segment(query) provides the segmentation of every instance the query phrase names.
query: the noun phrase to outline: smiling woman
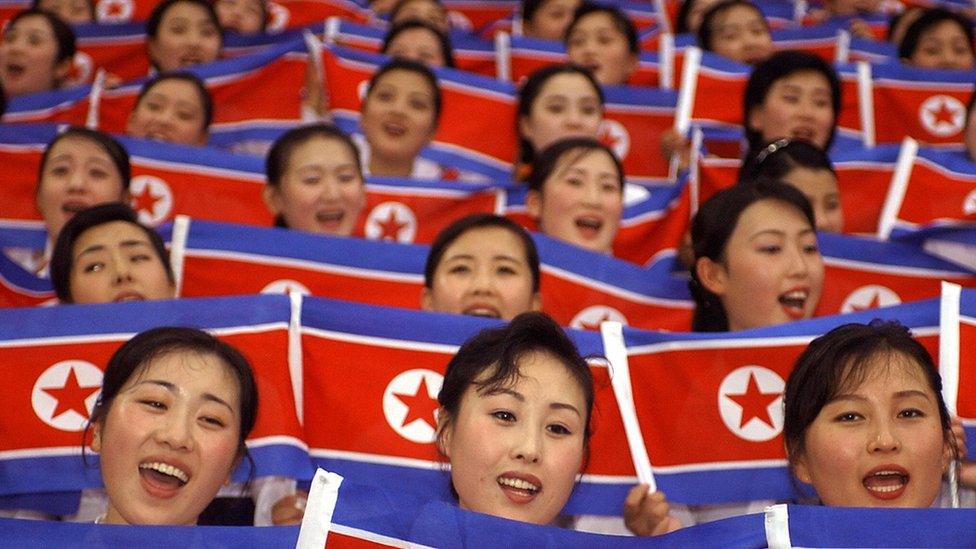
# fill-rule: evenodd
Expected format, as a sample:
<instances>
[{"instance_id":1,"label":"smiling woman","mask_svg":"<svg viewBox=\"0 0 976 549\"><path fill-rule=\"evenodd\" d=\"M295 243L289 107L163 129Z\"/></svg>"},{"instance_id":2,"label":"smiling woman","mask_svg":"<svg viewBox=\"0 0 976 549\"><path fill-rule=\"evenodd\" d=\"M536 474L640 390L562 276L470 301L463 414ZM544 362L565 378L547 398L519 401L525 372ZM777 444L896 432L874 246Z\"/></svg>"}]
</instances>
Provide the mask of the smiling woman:
<instances>
[{"instance_id":1,"label":"smiling woman","mask_svg":"<svg viewBox=\"0 0 976 549\"><path fill-rule=\"evenodd\" d=\"M213 117L213 101L203 82L194 74L187 72L177 72L158 75L144 84L137 98L136 103L128 118L126 131L130 136L188 145L203 145L207 141L209 127Z\"/></svg>"},{"instance_id":2,"label":"smiling woman","mask_svg":"<svg viewBox=\"0 0 976 549\"><path fill-rule=\"evenodd\" d=\"M34 8L17 13L7 22L0 45L0 82L6 95L12 97L58 89L67 77L70 70L76 47L76 37L71 28L55 15L43 10Z\"/></svg>"},{"instance_id":3,"label":"smiling woman","mask_svg":"<svg viewBox=\"0 0 976 549\"><path fill-rule=\"evenodd\" d=\"M438 417L437 445L450 460L452 485L461 508L502 517L537 524L551 524L570 498L577 477L585 466L590 430L589 423L594 396L593 382L589 368L560 327L543 313L525 313L514 318L507 326L483 331L466 342L448 365L438 400L441 406Z\"/></svg>"},{"instance_id":4,"label":"smiling woman","mask_svg":"<svg viewBox=\"0 0 976 549\"><path fill-rule=\"evenodd\" d=\"M217 15L212 4L205 0L162 0L154 7L146 24L147 44L147 51L150 63L155 70L162 72L171 71L189 66L215 61L219 56L223 41L223 36Z\"/></svg>"},{"instance_id":5,"label":"smiling woman","mask_svg":"<svg viewBox=\"0 0 976 549\"><path fill-rule=\"evenodd\" d=\"M101 522L111 524L195 525L199 516L247 453L244 442L256 422L258 400L256 383L249 363L236 349L197 329L163 327L138 334L118 349L106 367L102 390L91 417L93 436L91 448L99 454L102 476L109 499L108 510Z\"/></svg>"}]
</instances>

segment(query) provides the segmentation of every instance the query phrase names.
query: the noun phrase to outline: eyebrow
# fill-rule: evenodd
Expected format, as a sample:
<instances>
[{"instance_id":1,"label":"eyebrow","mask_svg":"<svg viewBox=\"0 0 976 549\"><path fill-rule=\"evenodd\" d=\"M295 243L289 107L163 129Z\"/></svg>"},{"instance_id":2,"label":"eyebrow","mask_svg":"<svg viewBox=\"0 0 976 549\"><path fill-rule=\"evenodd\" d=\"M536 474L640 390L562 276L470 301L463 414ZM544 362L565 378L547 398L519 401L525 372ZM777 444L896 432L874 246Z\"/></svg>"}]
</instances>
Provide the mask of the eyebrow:
<instances>
[{"instance_id":1,"label":"eyebrow","mask_svg":"<svg viewBox=\"0 0 976 549\"><path fill-rule=\"evenodd\" d=\"M892 396L899 399L914 397L920 397L930 401L932 400L926 392L915 389L906 390L895 392ZM841 400L862 401L867 401L867 398L858 394L840 394L833 398L830 402L833 402Z\"/></svg>"},{"instance_id":2,"label":"eyebrow","mask_svg":"<svg viewBox=\"0 0 976 549\"><path fill-rule=\"evenodd\" d=\"M766 234L770 234L781 237L786 238L787 236L786 232L781 230L775 229L766 229L753 234L749 237L749 241L751 241L758 237ZM799 236L815 233L815 229L809 228L798 233Z\"/></svg>"},{"instance_id":3,"label":"eyebrow","mask_svg":"<svg viewBox=\"0 0 976 549\"><path fill-rule=\"evenodd\" d=\"M511 396L520 402L525 402L525 397L520 393L512 389L504 388L500 388L487 393L486 396L499 394L503 394ZM551 402L548 407L551 409L562 409L571 411L575 413L580 417L582 417L582 415L576 407L568 403L560 402Z\"/></svg>"},{"instance_id":4,"label":"eyebrow","mask_svg":"<svg viewBox=\"0 0 976 549\"><path fill-rule=\"evenodd\" d=\"M151 379L147 379L140 382L138 385L145 384L152 384L160 386L167 390L169 392L176 394L178 391L176 385L168 381ZM233 408L225 401L217 396L210 393L203 393L202 396L203 400L216 403L225 406L232 414L237 415Z\"/></svg>"},{"instance_id":5,"label":"eyebrow","mask_svg":"<svg viewBox=\"0 0 976 549\"><path fill-rule=\"evenodd\" d=\"M149 247L150 245L147 241L130 239L119 242L119 247L128 248L140 246L144 246ZM86 248L77 254L76 259L86 254L102 251L106 250L106 246L102 244L95 244Z\"/></svg>"}]
</instances>

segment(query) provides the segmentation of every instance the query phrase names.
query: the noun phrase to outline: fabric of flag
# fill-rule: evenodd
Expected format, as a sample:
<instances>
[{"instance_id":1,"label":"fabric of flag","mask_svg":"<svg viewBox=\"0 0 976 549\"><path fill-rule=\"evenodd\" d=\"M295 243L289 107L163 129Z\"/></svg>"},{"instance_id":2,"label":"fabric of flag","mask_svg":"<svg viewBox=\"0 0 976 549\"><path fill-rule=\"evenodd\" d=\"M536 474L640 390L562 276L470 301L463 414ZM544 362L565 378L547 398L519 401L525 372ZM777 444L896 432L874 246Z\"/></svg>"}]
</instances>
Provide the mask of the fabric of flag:
<instances>
[{"instance_id":1,"label":"fabric of flag","mask_svg":"<svg viewBox=\"0 0 976 549\"><path fill-rule=\"evenodd\" d=\"M288 360L288 324L291 316L289 300L285 297L265 296L223 299L139 302L97 305L68 305L50 308L0 310L0 362L5 368L6 389L11 405L0 420L0 495L59 493L100 485L96 457L87 468L81 459L82 434L97 398L105 364L118 347L137 333L156 326L180 325L207 329L242 352L253 366L261 398L258 420L248 440L257 475L280 475L301 479L310 479L311 472L297 416ZM241 482L247 477L247 466L240 467L234 477Z\"/></svg>"},{"instance_id":2,"label":"fabric of flag","mask_svg":"<svg viewBox=\"0 0 976 549\"><path fill-rule=\"evenodd\" d=\"M453 28L469 32L478 32L498 21L511 18L519 6L519 2L512 0L498 0L491 2L485 2L474 0L446 0L442 3L447 12Z\"/></svg>"},{"instance_id":3,"label":"fabric of flag","mask_svg":"<svg viewBox=\"0 0 976 549\"><path fill-rule=\"evenodd\" d=\"M870 39L855 36L851 36L850 41L848 57L848 61L852 62L863 61L874 63L899 62L898 57L897 45L887 41Z\"/></svg>"},{"instance_id":4,"label":"fabric of flag","mask_svg":"<svg viewBox=\"0 0 976 549\"><path fill-rule=\"evenodd\" d=\"M359 23L365 23L372 17L372 13L367 4L356 0L274 0L269 2L269 28L275 30L288 29L306 26L312 24L320 24L330 17L336 16Z\"/></svg>"},{"instance_id":5,"label":"fabric of flag","mask_svg":"<svg viewBox=\"0 0 976 549\"><path fill-rule=\"evenodd\" d=\"M837 57L838 41L837 30L823 27L807 27L803 28L774 29L770 32L775 50L797 50L812 53L833 64Z\"/></svg>"},{"instance_id":6,"label":"fabric of flag","mask_svg":"<svg viewBox=\"0 0 976 549\"><path fill-rule=\"evenodd\" d=\"M516 148L515 134L516 104L513 85L457 70L443 68L435 70L443 99L441 122L430 146L470 156L482 163L495 165L499 172L510 174ZM334 46L326 48L323 53L325 78L332 112L335 118L357 119L368 82L373 73L387 61L385 57ZM444 121L463 120L464 124L449 124ZM512 131L497 131L509 123ZM491 135L493 139L485 139L485 135Z\"/></svg>"},{"instance_id":7,"label":"fabric of flag","mask_svg":"<svg viewBox=\"0 0 976 549\"><path fill-rule=\"evenodd\" d=\"M537 70L549 65L568 62L564 43L560 41L518 36L511 36L508 52L511 80L516 83L520 83ZM638 57L638 66L627 82L627 86L657 87L661 86L661 59L656 52L641 52Z\"/></svg>"},{"instance_id":8,"label":"fabric of flag","mask_svg":"<svg viewBox=\"0 0 976 549\"><path fill-rule=\"evenodd\" d=\"M132 21L140 22L148 19L156 3L151 0L96 0L95 4L96 20L100 23L124 23Z\"/></svg>"},{"instance_id":9,"label":"fabric of flag","mask_svg":"<svg viewBox=\"0 0 976 549\"><path fill-rule=\"evenodd\" d=\"M73 85L86 84L91 83L98 69L102 69L123 81L142 78L149 74L150 65L147 52L145 28L145 24L140 22L108 25L102 24L90 24L74 26L77 51L69 78Z\"/></svg>"},{"instance_id":10,"label":"fabric of flag","mask_svg":"<svg viewBox=\"0 0 976 549\"><path fill-rule=\"evenodd\" d=\"M837 174L839 191L844 214L844 233L876 234L882 210L894 172L900 149L899 145L888 144L877 146L873 148L851 147L846 148L834 147L830 156Z\"/></svg>"},{"instance_id":11,"label":"fabric of flag","mask_svg":"<svg viewBox=\"0 0 976 549\"><path fill-rule=\"evenodd\" d=\"M822 232L818 234L818 242L825 266L825 276L822 296L814 315L821 316L854 312L936 297L940 292L940 282L945 280L969 287L976 287L976 274L933 256L913 245Z\"/></svg>"},{"instance_id":12,"label":"fabric of flag","mask_svg":"<svg viewBox=\"0 0 976 549\"><path fill-rule=\"evenodd\" d=\"M89 108L89 95L91 90L90 86L79 86L68 89L37 93L8 98L6 110L2 117L3 123L44 122L54 122L72 125L84 125L87 119Z\"/></svg>"},{"instance_id":13,"label":"fabric of flag","mask_svg":"<svg viewBox=\"0 0 976 549\"><path fill-rule=\"evenodd\" d=\"M302 305L302 353L304 364L304 425L310 453L318 465L349 478L362 479L371 484L392 485L427 494L433 499L450 500L449 478L435 444L437 397L446 365L461 344L482 329L499 325L497 321L390 309L309 298ZM627 491L635 482L633 469L604 366L594 365L598 393L588 466L567 507L567 513L617 514ZM604 354L599 334L571 330L567 331L583 356Z\"/></svg>"},{"instance_id":14,"label":"fabric of flag","mask_svg":"<svg viewBox=\"0 0 976 549\"><path fill-rule=\"evenodd\" d=\"M859 80L858 65L851 63L838 63L833 65L839 77L841 92L841 109L837 116L837 133L833 146L833 150L843 150L841 141L844 137L867 144L862 118L862 109L859 91Z\"/></svg>"},{"instance_id":15,"label":"fabric of flag","mask_svg":"<svg viewBox=\"0 0 976 549\"><path fill-rule=\"evenodd\" d=\"M871 82L873 109L869 114L873 116L875 128L875 143L899 143L906 135L926 144L949 144L962 142L966 116L966 107L976 80L976 72L922 69L899 64L884 63L871 65Z\"/></svg>"},{"instance_id":16,"label":"fabric of flag","mask_svg":"<svg viewBox=\"0 0 976 549\"><path fill-rule=\"evenodd\" d=\"M40 214L37 210L35 199L41 155L47 144L58 133L56 124L0 124L0 162L4 167L4 184L0 193L0 220L40 220Z\"/></svg>"},{"instance_id":17,"label":"fabric of flag","mask_svg":"<svg viewBox=\"0 0 976 549\"><path fill-rule=\"evenodd\" d=\"M703 126L742 126L743 120L742 107L745 87L752 67L748 65L734 62L711 52L702 52L700 65L688 64L687 57L682 66L682 82L689 81L683 76L692 70L694 86L680 88L680 94L692 95L690 100L692 105L691 120ZM723 98L719 102L714 98Z\"/></svg>"},{"instance_id":18,"label":"fabric of flag","mask_svg":"<svg viewBox=\"0 0 976 549\"><path fill-rule=\"evenodd\" d=\"M669 171L669 162L660 152L661 134L674 127L675 111L678 95L674 91L630 86L604 87L605 102L604 119L600 127L598 138L612 149L621 160L628 180L633 183L660 184L668 181Z\"/></svg>"},{"instance_id":19,"label":"fabric of flag","mask_svg":"<svg viewBox=\"0 0 976 549\"><path fill-rule=\"evenodd\" d=\"M946 387L954 386L954 394L945 395L951 413L956 414L962 422L967 435L968 453L971 457L976 450L976 377L976 291L969 289L962 289L958 295L958 302L950 304L956 310L949 312L950 317L949 321L957 325L956 330L948 329L944 321L943 347L950 343L952 357L940 356L940 370ZM946 372L949 363L953 365L954 372ZM947 335L950 331L957 331L956 335ZM947 314L944 301L943 315ZM944 291L943 300L947 297Z\"/></svg>"},{"instance_id":20,"label":"fabric of flag","mask_svg":"<svg viewBox=\"0 0 976 549\"><path fill-rule=\"evenodd\" d=\"M42 227L33 227L1 223L0 228L0 307L30 307L50 303L56 299L49 279L39 277L11 259L5 251L9 249L26 250L43 250L46 239L46 230Z\"/></svg>"},{"instance_id":21,"label":"fabric of flag","mask_svg":"<svg viewBox=\"0 0 976 549\"><path fill-rule=\"evenodd\" d=\"M270 46L256 53L187 68L205 81L215 106L212 130L253 120L292 121L298 123L301 109L299 92L304 84L306 62L308 57L305 44L301 39ZM112 133L122 133L144 80L137 80L102 93L99 105L98 129Z\"/></svg>"},{"instance_id":22,"label":"fabric of flag","mask_svg":"<svg viewBox=\"0 0 976 549\"><path fill-rule=\"evenodd\" d=\"M907 168L910 172L904 185L892 186L889 200L893 206L889 212L891 218L885 220L885 224L891 226L892 233L897 232L904 238L907 233L915 232L928 227L940 227L953 228L972 227L976 222L976 166L963 151L951 151L920 147Z\"/></svg>"},{"instance_id":23,"label":"fabric of flag","mask_svg":"<svg viewBox=\"0 0 976 549\"><path fill-rule=\"evenodd\" d=\"M896 319L913 330L915 335L931 352L938 347L938 300L929 300L873 311L815 319L765 328L728 333L672 334L623 329L637 419L659 489L667 493L671 501L692 504L793 498L796 494L787 469L782 438L782 393L793 364L809 341L837 326L851 322L868 322L874 318Z\"/></svg>"}]
</instances>

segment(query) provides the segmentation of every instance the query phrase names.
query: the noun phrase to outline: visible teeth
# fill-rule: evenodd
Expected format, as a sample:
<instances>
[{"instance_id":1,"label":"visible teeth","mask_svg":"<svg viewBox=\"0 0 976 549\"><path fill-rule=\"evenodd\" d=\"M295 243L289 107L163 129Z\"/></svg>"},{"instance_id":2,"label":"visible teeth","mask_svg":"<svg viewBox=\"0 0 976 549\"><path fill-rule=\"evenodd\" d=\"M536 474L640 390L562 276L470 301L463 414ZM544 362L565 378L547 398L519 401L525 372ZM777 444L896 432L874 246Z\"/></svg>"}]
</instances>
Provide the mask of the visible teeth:
<instances>
[{"instance_id":1,"label":"visible teeth","mask_svg":"<svg viewBox=\"0 0 976 549\"><path fill-rule=\"evenodd\" d=\"M602 222L598 220L592 219L582 218L576 220L576 224L579 226L596 229L598 229L602 226Z\"/></svg>"},{"instance_id":2,"label":"visible teeth","mask_svg":"<svg viewBox=\"0 0 976 549\"><path fill-rule=\"evenodd\" d=\"M188 482L189 478L185 472L174 466L165 463L157 462L150 462L138 465L140 469L150 469L177 478L184 484Z\"/></svg>"},{"instance_id":3,"label":"visible teeth","mask_svg":"<svg viewBox=\"0 0 976 549\"><path fill-rule=\"evenodd\" d=\"M797 290L793 291L787 293L783 295L784 298L789 299L795 299L804 300L808 297L809 291Z\"/></svg>"},{"instance_id":4,"label":"visible teeth","mask_svg":"<svg viewBox=\"0 0 976 549\"><path fill-rule=\"evenodd\" d=\"M330 213L322 212L317 213L316 216L317 220L321 222L337 221L341 220L343 216L343 212L339 211Z\"/></svg>"},{"instance_id":5,"label":"visible teeth","mask_svg":"<svg viewBox=\"0 0 976 549\"><path fill-rule=\"evenodd\" d=\"M474 308L466 311L466 314L472 316L479 316L493 318L498 318L499 316L498 312L492 309L486 308Z\"/></svg>"},{"instance_id":6,"label":"visible teeth","mask_svg":"<svg viewBox=\"0 0 976 549\"><path fill-rule=\"evenodd\" d=\"M499 478L498 481L499 484L521 490L525 490L534 492L539 490L540 488L524 480L515 478L509 478Z\"/></svg>"}]
</instances>

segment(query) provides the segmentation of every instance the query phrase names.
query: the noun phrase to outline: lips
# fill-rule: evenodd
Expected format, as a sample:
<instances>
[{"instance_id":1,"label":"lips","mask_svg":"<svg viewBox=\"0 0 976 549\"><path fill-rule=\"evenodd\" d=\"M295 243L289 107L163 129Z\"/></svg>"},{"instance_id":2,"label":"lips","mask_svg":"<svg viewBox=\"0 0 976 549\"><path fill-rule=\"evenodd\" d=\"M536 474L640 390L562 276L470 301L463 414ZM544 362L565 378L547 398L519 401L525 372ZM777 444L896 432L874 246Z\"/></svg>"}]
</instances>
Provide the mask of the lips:
<instances>
[{"instance_id":1,"label":"lips","mask_svg":"<svg viewBox=\"0 0 976 549\"><path fill-rule=\"evenodd\" d=\"M506 472L495 479L502 491L511 502L519 504L526 504L531 502L543 489L541 480L533 475L515 472Z\"/></svg>"},{"instance_id":2,"label":"lips","mask_svg":"<svg viewBox=\"0 0 976 549\"><path fill-rule=\"evenodd\" d=\"M388 121L383 123L381 127L386 134L391 137L396 138L404 137L407 133L407 129L405 125L398 122Z\"/></svg>"},{"instance_id":3,"label":"lips","mask_svg":"<svg viewBox=\"0 0 976 549\"><path fill-rule=\"evenodd\" d=\"M465 308L462 312L464 315L485 317L492 318L500 318L501 316L500 311L492 305L485 303L475 303Z\"/></svg>"},{"instance_id":4,"label":"lips","mask_svg":"<svg viewBox=\"0 0 976 549\"><path fill-rule=\"evenodd\" d=\"M316 212L315 216L316 222L320 225L331 230L337 230L341 224L345 216L345 211L341 210L324 210Z\"/></svg>"},{"instance_id":5,"label":"lips","mask_svg":"<svg viewBox=\"0 0 976 549\"><path fill-rule=\"evenodd\" d=\"M188 54L180 57L179 62L180 67L184 67L199 64L205 61L199 54Z\"/></svg>"},{"instance_id":6,"label":"lips","mask_svg":"<svg viewBox=\"0 0 976 549\"><path fill-rule=\"evenodd\" d=\"M800 139L812 142L814 141L815 134L814 129L806 126L795 127L791 132L791 137L795 139Z\"/></svg>"},{"instance_id":7,"label":"lips","mask_svg":"<svg viewBox=\"0 0 976 549\"><path fill-rule=\"evenodd\" d=\"M165 499L173 497L190 481L191 475L183 465L154 459L142 462L138 465L141 484L147 493L154 497Z\"/></svg>"},{"instance_id":8,"label":"lips","mask_svg":"<svg viewBox=\"0 0 976 549\"><path fill-rule=\"evenodd\" d=\"M26 71L26 66L19 63L15 63L7 63L3 68L7 76L15 78L22 76Z\"/></svg>"},{"instance_id":9,"label":"lips","mask_svg":"<svg viewBox=\"0 0 976 549\"><path fill-rule=\"evenodd\" d=\"M142 301L146 300L145 296L138 292L132 291L125 291L116 295L113 300L114 302L135 301Z\"/></svg>"},{"instance_id":10,"label":"lips","mask_svg":"<svg viewBox=\"0 0 976 549\"><path fill-rule=\"evenodd\" d=\"M581 236L587 239L593 239L598 237L604 225L603 219L595 216L586 215L575 218L574 224Z\"/></svg>"},{"instance_id":11,"label":"lips","mask_svg":"<svg viewBox=\"0 0 976 549\"><path fill-rule=\"evenodd\" d=\"M885 500L891 500L896 499L904 493L910 480L910 475L904 468L896 465L885 465L874 468L869 473L862 478L862 484L870 495L878 499Z\"/></svg>"},{"instance_id":12,"label":"lips","mask_svg":"<svg viewBox=\"0 0 976 549\"><path fill-rule=\"evenodd\" d=\"M809 298L810 291L809 288L795 288L780 295L777 299L786 313L792 319L797 320L805 318L806 312L806 304Z\"/></svg>"}]
</instances>

